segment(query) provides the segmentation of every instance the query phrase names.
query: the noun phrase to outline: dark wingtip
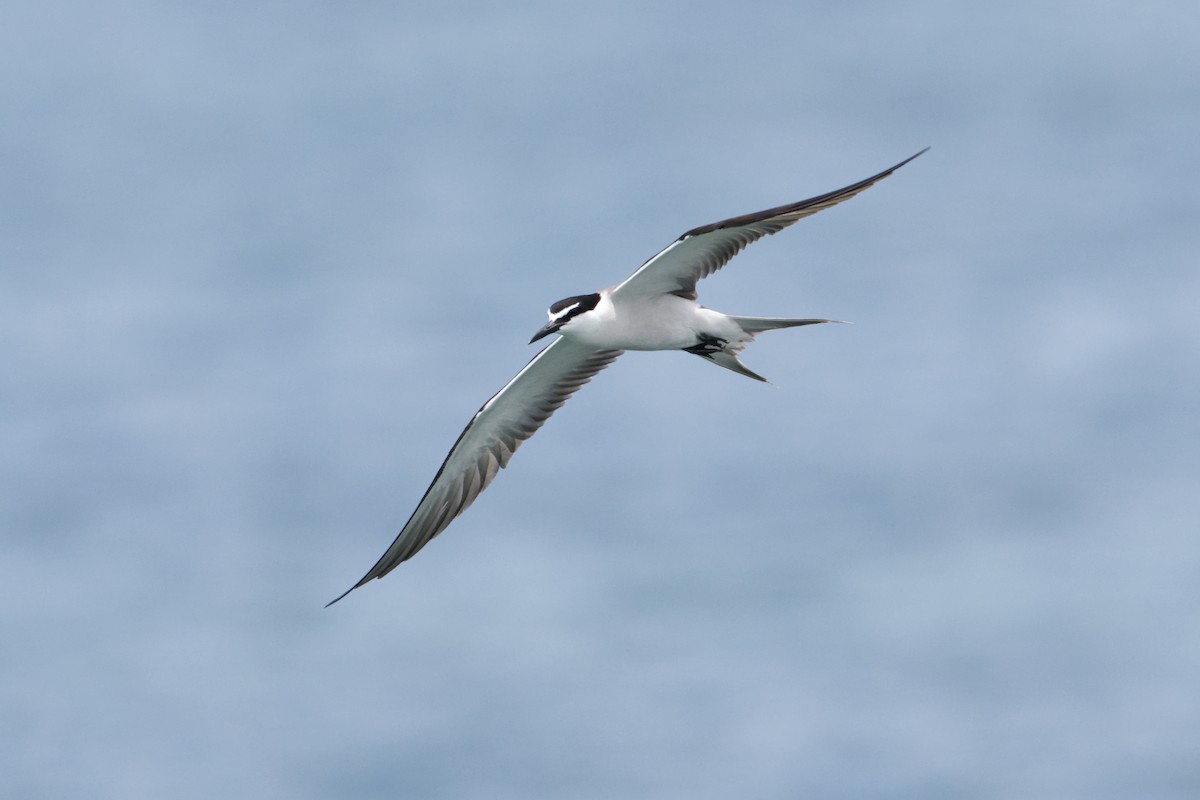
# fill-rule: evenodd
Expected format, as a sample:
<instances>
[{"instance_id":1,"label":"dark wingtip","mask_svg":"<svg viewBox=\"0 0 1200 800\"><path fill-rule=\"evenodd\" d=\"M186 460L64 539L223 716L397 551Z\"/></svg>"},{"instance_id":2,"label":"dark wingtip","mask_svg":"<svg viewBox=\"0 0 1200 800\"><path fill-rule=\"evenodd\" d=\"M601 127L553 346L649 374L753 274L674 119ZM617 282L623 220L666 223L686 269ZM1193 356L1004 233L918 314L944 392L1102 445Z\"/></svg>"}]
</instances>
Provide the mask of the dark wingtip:
<instances>
[{"instance_id":1,"label":"dark wingtip","mask_svg":"<svg viewBox=\"0 0 1200 800\"><path fill-rule=\"evenodd\" d=\"M325 604L324 608L328 608L341 600L357 588L358 588L357 583L356 585L347 590L340 595L329 602L330 603Z\"/></svg>"},{"instance_id":2,"label":"dark wingtip","mask_svg":"<svg viewBox=\"0 0 1200 800\"><path fill-rule=\"evenodd\" d=\"M884 172L883 175L888 175L914 160L930 150L931 146L927 146L905 159Z\"/></svg>"}]
</instances>

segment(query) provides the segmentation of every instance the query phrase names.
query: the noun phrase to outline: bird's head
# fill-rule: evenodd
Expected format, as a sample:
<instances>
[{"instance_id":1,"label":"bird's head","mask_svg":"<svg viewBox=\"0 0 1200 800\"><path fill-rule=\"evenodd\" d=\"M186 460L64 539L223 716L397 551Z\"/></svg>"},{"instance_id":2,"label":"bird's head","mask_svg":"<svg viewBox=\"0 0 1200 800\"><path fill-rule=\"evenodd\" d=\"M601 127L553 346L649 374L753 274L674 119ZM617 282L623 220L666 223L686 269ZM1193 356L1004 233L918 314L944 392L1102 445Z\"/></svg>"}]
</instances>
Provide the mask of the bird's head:
<instances>
[{"instance_id":1,"label":"bird's head","mask_svg":"<svg viewBox=\"0 0 1200 800\"><path fill-rule=\"evenodd\" d=\"M558 332L579 316L595 309L600 300L600 293L573 296L557 301L550 306L547 312L549 321L546 325L539 329L530 341L532 343L552 333Z\"/></svg>"}]
</instances>

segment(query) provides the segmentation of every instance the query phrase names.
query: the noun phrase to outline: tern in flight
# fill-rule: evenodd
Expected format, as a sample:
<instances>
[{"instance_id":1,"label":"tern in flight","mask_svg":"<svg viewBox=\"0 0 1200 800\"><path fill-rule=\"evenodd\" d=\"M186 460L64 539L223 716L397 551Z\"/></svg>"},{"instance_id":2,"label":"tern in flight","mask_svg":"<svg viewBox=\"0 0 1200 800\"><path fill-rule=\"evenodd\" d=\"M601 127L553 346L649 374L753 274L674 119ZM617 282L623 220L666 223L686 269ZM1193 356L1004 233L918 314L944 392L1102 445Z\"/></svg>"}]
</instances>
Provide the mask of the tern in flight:
<instances>
[{"instance_id":1,"label":"tern in flight","mask_svg":"<svg viewBox=\"0 0 1200 800\"><path fill-rule=\"evenodd\" d=\"M554 333L559 337L543 349L512 379L479 409L456 441L407 523L373 567L351 588L327 605L334 603L371 580L382 577L415 554L442 531L478 497L517 450L578 389L627 350L681 350L748 377L765 381L740 362L738 355L760 332L827 322L823 319L792 319L728 316L697 304L696 283L720 269L748 244L861 193L926 151L921 151L887 170L843 188L800 201L698 227L683 234L618 285L595 292L565 298L548 307L548 322L535 333L530 344Z\"/></svg>"}]
</instances>

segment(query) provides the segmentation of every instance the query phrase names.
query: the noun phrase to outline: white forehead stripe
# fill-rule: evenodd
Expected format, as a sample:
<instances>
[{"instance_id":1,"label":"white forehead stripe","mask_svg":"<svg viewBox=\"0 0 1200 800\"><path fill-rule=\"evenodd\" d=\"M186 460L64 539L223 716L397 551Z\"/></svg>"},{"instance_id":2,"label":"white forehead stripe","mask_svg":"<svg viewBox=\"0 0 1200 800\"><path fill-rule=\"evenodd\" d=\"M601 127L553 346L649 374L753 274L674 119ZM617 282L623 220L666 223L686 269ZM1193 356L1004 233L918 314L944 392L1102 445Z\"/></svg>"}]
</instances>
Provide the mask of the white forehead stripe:
<instances>
[{"instance_id":1,"label":"white forehead stripe","mask_svg":"<svg viewBox=\"0 0 1200 800\"><path fill-rule=\"evenodd\" d=\"M576 302L562 309L556 314L552 314L548 313L548 317L552 321L562 318L568 314L574 309L580 306L580 302Z\"/></svg>"}]
</instances>

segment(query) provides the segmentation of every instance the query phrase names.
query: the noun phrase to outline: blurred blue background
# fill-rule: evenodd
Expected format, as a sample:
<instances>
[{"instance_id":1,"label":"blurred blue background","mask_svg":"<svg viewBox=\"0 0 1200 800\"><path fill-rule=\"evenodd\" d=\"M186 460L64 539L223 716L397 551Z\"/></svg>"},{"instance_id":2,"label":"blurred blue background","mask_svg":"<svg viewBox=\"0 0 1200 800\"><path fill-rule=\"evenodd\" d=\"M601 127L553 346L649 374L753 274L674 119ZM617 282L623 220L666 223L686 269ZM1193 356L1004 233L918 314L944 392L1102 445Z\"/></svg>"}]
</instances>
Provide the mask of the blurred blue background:
<instances>
[{"instance_id":1,"label":"blurred blue background","mask_svg":"<svg viewBox=\"0 0 1200 800\"><path fill-rule=\"evenodd\" d=\"M9 4L0 33L0 526L0 794L6 797L169 798L1194 798L1200 795L1200 189L1200 17L1190 3L712 3L191 3L46 1ZM525 343L554 299L616 283L686 228L841 187L929 146L931 151L864 195L756 245L700 288L703 303L733 314L836 317L857 323L768 334L744 358L776 384L768 388L681 354L628 354L577 396L532 440L480 501L414 560L327 610L391 542L469 416L536 351Z\"/></svg>"}]
</instances>

